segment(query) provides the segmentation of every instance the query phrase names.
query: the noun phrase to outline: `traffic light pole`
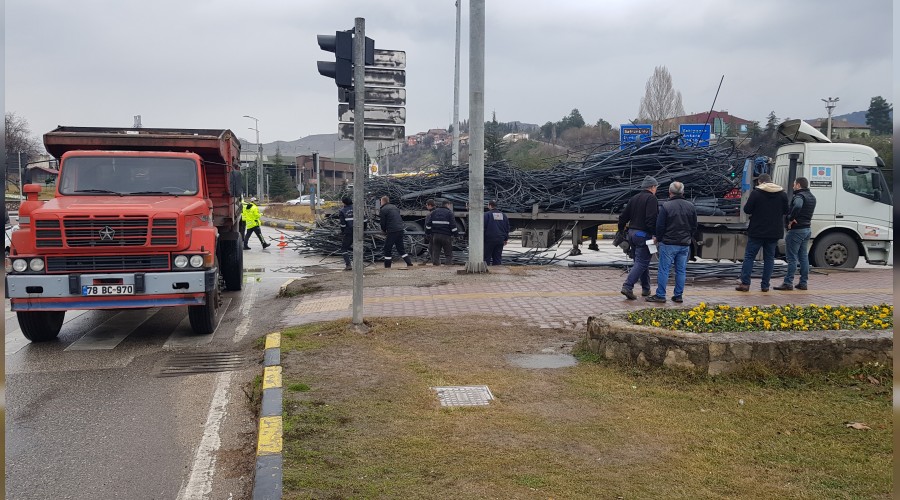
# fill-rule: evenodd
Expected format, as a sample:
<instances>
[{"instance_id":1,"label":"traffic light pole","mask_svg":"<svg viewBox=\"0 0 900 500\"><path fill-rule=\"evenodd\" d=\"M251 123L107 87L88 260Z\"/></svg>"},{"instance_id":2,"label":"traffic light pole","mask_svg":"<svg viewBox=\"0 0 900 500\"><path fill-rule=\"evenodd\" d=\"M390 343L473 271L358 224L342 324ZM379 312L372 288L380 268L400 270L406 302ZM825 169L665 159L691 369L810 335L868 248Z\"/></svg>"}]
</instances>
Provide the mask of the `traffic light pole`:
<instances>
[{"instance_id":1,"label":"traffic light pole","mask_svg":"<svg viewBox=\"0 0 900 500\"><path fill-rule=\"evenodd\" d=\"M354 141L355 145L354 164L354 179L353 199L354 211L353 234L353 283L352 306L352 324L359 329L364 329L363 318L363 288L364 246L363 237L366 208L364 195L365 191L366 167L364 160L364 110L365 88L365 18L355 18L355 31L353 39L353 77L355 97L354 122Z\"/></svg>"}]
</instances>

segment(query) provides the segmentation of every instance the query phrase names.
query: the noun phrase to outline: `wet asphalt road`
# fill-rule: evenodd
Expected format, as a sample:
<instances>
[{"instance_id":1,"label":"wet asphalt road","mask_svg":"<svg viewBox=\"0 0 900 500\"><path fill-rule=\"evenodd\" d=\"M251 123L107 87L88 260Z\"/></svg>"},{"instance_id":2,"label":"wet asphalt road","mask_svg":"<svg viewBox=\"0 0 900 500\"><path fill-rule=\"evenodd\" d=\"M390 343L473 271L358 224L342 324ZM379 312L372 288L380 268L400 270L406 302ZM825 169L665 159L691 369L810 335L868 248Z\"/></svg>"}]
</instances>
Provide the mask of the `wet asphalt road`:
<instances>
[{"instance_id":1,"label":"wet asphalt road","mask_svg":"<svg viewBox=\"0 0 900 500\"><path fill-rule=\"evenodd\" d=\"M127 499L246 498L254 471L256 417L243 390L261 370L262 351L254 347L254 340L276 329L281 314L276 296L281 285L290 278L304 275L303 265L321 264L319 259L303 259L294 252L273 246L262 252L259 241L251 241L252 250L245 252L245 281L242 292L226 292L227 308L214 335L201 337L191 334L186 308L161 308L121 311L69 311L58 341L31 345L22 335L6 300L6 499ZM160 377L161 371L185 354L234 353L240 362L235 371ZM277 238L279 229L265 227L264 236Z\"/></svg>"}]
</instances>

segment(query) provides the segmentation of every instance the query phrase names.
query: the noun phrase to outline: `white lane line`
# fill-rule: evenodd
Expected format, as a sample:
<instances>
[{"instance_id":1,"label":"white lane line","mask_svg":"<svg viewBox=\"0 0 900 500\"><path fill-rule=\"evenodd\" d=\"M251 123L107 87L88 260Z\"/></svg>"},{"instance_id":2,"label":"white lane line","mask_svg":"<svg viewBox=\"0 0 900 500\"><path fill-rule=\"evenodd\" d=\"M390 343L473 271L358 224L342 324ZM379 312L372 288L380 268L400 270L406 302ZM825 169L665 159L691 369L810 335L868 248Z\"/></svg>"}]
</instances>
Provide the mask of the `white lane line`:
<instances>
[{"instance_id":1,"label":"white lane line","mask_svg":"<svg viewBox=\"0 0 900 500\"><path fill-rule=\"evenodd\" d=\"M225 417L228 400L228 393L233 371L219 373L216 378L214 394L210 406L201 441L196 451L187 482L182 488L177 496L177 500L202 500L207 499L212 489L212 483L215 471L216 455L221 443L219 429Z\"/></svg>"},{"instance_id":2,"label":"white lane line","mask_svg":"<svg viewBox=\"0 0 900 500\"><path fill-rule=\"evenodd\" d=\"M186 315L184 319L179 323L163 346L163 349L177 349L193 347L197 347L211 343L216 332L232 301L231 296L224 299L222 308L218 314L218 320L216 328L212 334L206 335L199 335L194 333L190 325L189 317Z\"/></svg>"},{"instance_id":3,"label":"white lane line","mask_svg":"<svg viewBox=\"0 0 900 500\"><path fill-rule=\"evenodd\" d=\"M8 356L14 354L30 343L21 332L14 311L11 320L8 316L5 325L5 355ZM90 311L87 310L72 310L66 312L63 328L68 323Z\"/></svg>"},{"instance_id":4,"label":"white lane line","mask_svg":"<svg viewBox=\"0 0 900 500\"><path fill-rule=\"evenodd\" d=\"M245 292L249 285L250 290L250 294L244 293L241 294L241 306L239 310L241 318L240 322L236 328L233 340L236 343L240 341L250 332L251 312L258 294L259 286L255 284L244 285Z\"/></svg>"},{"instance_id":5,"label":"white lane line","mask_svg":"<svg viewBox=\"0 0 900 500\"><path fill-rule=\"evenodd\" d=\"M114 348L133 332L160 310L160 308L152 308L147 310L133 311L122 311L100 325L96 327L64 349L65 351L84 350L109 350Z\"/></svg>"}]
</instances>

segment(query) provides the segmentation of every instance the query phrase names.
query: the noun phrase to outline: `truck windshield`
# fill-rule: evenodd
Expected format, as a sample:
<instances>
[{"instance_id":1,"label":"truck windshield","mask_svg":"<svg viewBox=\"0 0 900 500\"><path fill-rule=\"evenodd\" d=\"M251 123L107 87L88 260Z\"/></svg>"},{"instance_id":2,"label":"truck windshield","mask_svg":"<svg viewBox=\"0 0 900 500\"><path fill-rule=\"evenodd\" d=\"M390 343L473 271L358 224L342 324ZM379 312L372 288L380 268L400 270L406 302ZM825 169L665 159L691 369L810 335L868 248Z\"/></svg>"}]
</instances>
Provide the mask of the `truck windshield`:
<instances>
[{"instance_id":1,"label":"truck windshield","mask_svg":"<svg viewBox=\"0 0 900 500\"><path fill-rule=\"evenodd\" d=\"M132 157L108 156L80 157L67 158L62 166L59 183L60 194L69 195L195 195L198 191L197 165L194 161L182 158Z\"/></svg>"}]
</instances>

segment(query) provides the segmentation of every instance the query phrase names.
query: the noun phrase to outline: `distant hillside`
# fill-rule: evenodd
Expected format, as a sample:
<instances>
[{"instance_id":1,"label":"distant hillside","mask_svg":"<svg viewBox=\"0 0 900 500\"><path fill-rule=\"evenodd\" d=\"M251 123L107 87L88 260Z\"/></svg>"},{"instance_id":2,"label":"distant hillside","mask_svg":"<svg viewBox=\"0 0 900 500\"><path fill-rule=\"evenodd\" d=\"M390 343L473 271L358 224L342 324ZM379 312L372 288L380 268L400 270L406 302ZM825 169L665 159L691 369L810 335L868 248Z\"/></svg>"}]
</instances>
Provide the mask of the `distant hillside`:
<instances>
[{"instance_id":1,"label":"distant hillside","mask_svg":"<svg viewBox=\"0 0 900 500\"><path fill-rule=\"evenodd\" d=\"M263 144L263 154L268 156L275 155L276 150L280 149L282 156L291 158L302 155L307 155L317 151L322 156L330 158L350 159L354 157L355 144L353 140L338 140L338 134L317 134L290 141L276 141ZM255 151L255 144L241 137L241 151ZM372 141L367 141L364 146L372 157L374 153L378 146L378 142Z\"/></svg>"},{"instance_id":2,"label":"distant hillside","mask_svg":"<svg viewBox=\"0 0 900 500\"><path fill-rule=\"evenodd\" d=\"M831 118L834 120L839 120L843 119L854 125L866 125L866 116L867 110L862 111L858 111L839 115L835 115ZM828 117L817 117L815 118L807 119L803 120L808 122L817 119L825 119ZM893 117L892 110L890 114L891 120Z\"/></svg>"}]
</instances>

